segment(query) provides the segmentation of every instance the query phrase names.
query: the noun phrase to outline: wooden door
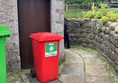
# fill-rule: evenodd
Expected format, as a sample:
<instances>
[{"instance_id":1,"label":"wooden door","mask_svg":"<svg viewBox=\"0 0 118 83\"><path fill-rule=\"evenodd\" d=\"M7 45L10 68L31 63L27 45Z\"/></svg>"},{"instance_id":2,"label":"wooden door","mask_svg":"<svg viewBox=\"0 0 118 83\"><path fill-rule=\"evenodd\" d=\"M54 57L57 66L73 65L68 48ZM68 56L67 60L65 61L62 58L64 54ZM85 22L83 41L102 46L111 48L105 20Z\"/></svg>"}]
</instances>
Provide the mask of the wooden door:
<instances>
[{"instance_id":1,"label":"wooden door","mask_svg":"<svg viewBox=\"0 0 118 83\"><path fill-rule=\"evenodd\" d=\"M20 37L19 35L20 41L20 49L21 65L22 69L25 69L30 68L34 65L32 64L33 62L32 53L31 38L30 40L29 36L31 33L40 32L50 31L50 0L18 0L18 10L19 26L19 31L20 35L19 33Z\"/></svg>"}]
</instances>

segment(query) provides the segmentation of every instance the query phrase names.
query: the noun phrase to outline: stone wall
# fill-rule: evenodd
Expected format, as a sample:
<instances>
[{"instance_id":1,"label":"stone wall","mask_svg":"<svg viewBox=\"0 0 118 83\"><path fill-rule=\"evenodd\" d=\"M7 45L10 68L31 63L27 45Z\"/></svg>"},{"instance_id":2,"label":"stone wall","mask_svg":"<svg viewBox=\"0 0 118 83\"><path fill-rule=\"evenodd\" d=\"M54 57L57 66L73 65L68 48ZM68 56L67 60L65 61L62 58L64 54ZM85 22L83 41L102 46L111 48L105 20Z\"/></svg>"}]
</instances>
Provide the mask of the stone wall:
<instances>
[{"instance_id":1,"label":"stone wall","mask_svg":"<svg viewBox=\"0 0 118 83\"><path fill-rule=\"evenodd\" d=\"M80 19L76 20L72 19L68 19L69 27L70 39L70 43L72 44L79 45L77 44L82 44L84 46L89 47L95 49L99 52L105 57L115 70L117 73L118 75L118 23L115 23L109 22L103 25L101 21L102 20L96 19Z\"/></svg>"},{"instance_id":2,"label":"stone wall","mask_svg":"<svg viewBox=\"0 0 118 83\"><path fill-rule=\"evenodd\" d=\"M0 24L7 24L10 31L11 31L11 35L10 38L7 38L7 42L6 46L7 50L6 48L7 52L7 69L10 71L19 71L21 69L20 64L19 48L19 38L18 27L18 23L17 8L17 0L0 0Z\"/></svg>"}]
</instances>

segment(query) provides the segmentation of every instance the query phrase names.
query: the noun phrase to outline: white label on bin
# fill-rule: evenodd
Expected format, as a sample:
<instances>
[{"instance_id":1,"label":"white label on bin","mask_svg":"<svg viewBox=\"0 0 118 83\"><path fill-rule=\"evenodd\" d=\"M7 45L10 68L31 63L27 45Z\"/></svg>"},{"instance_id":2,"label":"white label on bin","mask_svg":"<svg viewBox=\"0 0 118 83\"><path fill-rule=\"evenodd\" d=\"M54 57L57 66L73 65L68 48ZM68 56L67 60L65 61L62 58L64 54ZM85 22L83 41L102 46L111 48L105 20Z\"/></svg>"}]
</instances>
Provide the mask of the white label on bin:
<instances>
[{"instance_id":1,"label":"white label on bin","mask_svg":"<svg viewBox=\"0 0 118 83\"><path fill-rule=\"evenodd\" d=\"M46 43L45 46L45 57L56 56L57 54L57 42L49 42L51 43Z\"/></svg>"}]
</instances>

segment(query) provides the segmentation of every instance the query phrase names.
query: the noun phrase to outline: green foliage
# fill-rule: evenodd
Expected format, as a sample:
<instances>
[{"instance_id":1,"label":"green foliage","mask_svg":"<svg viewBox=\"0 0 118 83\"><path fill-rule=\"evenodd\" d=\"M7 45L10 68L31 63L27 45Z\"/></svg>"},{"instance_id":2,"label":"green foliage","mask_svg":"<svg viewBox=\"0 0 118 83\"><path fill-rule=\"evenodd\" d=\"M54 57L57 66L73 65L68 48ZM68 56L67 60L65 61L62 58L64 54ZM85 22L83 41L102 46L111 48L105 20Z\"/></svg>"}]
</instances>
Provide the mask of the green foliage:
<instances>
[{"instance_id":1,"label":"green foliage","mask_svg":"<svg viewBox=\"0 0 118 83\"><path fill-rule=\"evenodd\" d=\"M100 11L96 11L95 16L94 14L94 18L98 18L98 19L102 18L103 15L104 17L105 13Z\"/></svg>"},{"instance_id":2,"label":"green foliage","mask_svg":"<svg viewBox=\"0 0 118 83\"><path fill-rule=\"evenodd\" d=\"M82 13L85 14L83 17L88 18L93 18L95 14L95 11L90 11Z\"/></svg>"},{"instance_id":3,"label":"green foliage","mask_svg":"<svg viewBox=\"0 0 118 83\"><path fill-rule=\"evenodd\" d=\"M118 14L113 12L114 11L110 11L109 13L108 11L106 15L102 17L102 22L105 23L109 21L118 22Z\"/></svg>"},{"instance_id":4,"label":"green foliage","mask_svg":"<svg viewBox=\"0 0 118 83\"><path fill-rule=\"evenodd\" d=\"M108 5L106 4L99 4L99 8L102 9L107 9L108 7Z\"/></svg>"},{"instance_id":5,"label":"green foliage","mask_svg":"<svg viewBox=\"0 0 118 83\"><path fill-rule=\"evenodd\" d=\"M70 12L70 10L66 12L65 13L65 17L68 18L90 18L101 19L103 23L105 23L109 21L118 22L118 8L111 8L103 9L105 8L99 9L95 8L95 10L91 11L84 10L78 9L74 7L70 9L72 10Z\"/></svg>"},{"instance_id":6,"label":"green foliage","mask_svg":"<svg viewBox=\"0 0 118 83\"><path fill-rule=\"evenodd\" d=\"M85 13L83 13L83 17L88 18L92 18L101 19L103 23L103 24L109 21L116 22L118 22L118 9L116 12L115 10L113 11L108 8L109 9L105 9L107 8L107 5L105 5L101 4L101 9L98 9L93 11L89 11Z\"/></svg>"},{"instance_id":7,"label":"green foliage","mask_svg":"<svg viewBox=\"0 0 118 83\"><path fill-rule=\"evenodd\" d=\"M99 33L102 31L100 28L96 28L96 32Z\"/></svg>"},{"instance_id":8,"label":"green foliage","mask_svg":"<svg viewBox=\"0 0 118 83\"><path fill-rule=\"evenodd\" d=\"M102 19L103 24L109 21L109 18L106 16L104 16L100 19Z\"/></svg>"},{"instance_id":9,"label":"green foliage","mask_svg":"<svg viewBox=\"0 0 118 83\"><path fill-rule=\"evenodd\" d=\"M118 14L117 14L112 11L108 12L106 15L109 19L109 21L117 21L118 17Z\"/></svg>"}]
</instances>

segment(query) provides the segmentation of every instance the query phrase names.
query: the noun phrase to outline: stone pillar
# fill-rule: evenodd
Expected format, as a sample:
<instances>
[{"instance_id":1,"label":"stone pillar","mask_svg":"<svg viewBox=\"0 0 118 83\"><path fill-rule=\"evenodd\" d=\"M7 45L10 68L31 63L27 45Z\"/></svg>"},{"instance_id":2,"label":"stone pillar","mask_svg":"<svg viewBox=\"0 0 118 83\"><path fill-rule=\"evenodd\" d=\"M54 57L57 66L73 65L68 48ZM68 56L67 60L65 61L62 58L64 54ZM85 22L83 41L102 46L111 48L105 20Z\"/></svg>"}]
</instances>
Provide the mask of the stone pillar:
<instances>
[{"instance_id":1,"label":"stone pillar","mask_svg":"<svg viewBox=\"0 0 118 83\"><path fill-rule=\"evenodd\" d=\"M56 33L58 33L63 36L64 28L64 0L51 0L51 32ZM64 55L64 40L61 40L60 47L60 53L62 59Z\"/></svg>"},{"instance_id":2,"label":"stone pillar","mask_svg":"<svg viewBox=\"0 0 118 83\"><path fill-rule=\"evenodd\" d=\"M20 58L19 51L19 36L18 27L18 23L17 8L17 0L0 0L0 24L7 24L12 34L7 40L6 49L7 47L7 70L12 71L17 71L21 70Z\"/></svg>"}]
</instances>

